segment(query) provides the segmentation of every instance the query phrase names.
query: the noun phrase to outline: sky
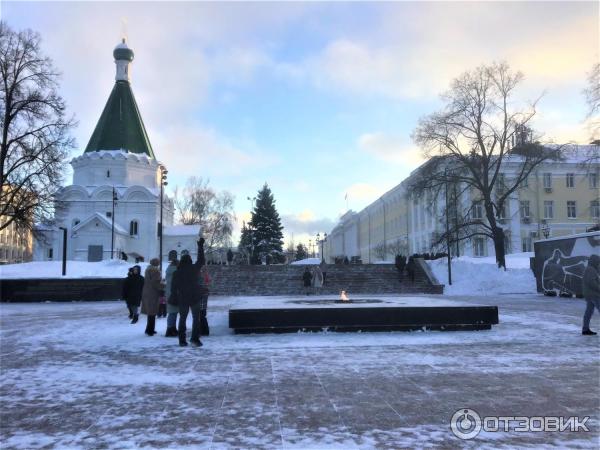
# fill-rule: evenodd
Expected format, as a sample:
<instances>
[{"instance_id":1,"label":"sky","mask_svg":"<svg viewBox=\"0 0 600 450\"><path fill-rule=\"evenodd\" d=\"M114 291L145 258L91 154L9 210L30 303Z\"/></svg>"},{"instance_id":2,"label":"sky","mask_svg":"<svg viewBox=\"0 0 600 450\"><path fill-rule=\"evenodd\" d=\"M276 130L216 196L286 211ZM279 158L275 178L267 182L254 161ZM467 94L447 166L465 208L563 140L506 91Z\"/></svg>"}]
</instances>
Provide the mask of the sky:
<instances>
[{"instance_id":1,"label":"sky","mask_svg":"<svg viewBox=\"0 0 600 450\"><path fill-rule=\"evenodd\" d=\"M305 242L332 229L341 214L350 209L359 211L405 178L423 162L422 153L410 137L420 118L441 108L440 94L464 71L496 61L505 61L526 76L517 96L523 101L534 100L543 94L533 126L547 141L587 143L590 135L585 122L587 109L582 91L592 64L600 59L599 5L595 2L180 2L0 2L0 17L16 30L30 28L42 34L42 48L62 73L61 93L80 124L74 132L77 144L73 157L83 152L114 84L113 49L124 35L136 55L131 68L132 87L156 155L169 169L169 189L184 185L189 175L207 178L215 189L233 193L238 226L249 218L250 200L266 181L271 186L285 230L286 241Z\"/></svg>"}]
</instances>

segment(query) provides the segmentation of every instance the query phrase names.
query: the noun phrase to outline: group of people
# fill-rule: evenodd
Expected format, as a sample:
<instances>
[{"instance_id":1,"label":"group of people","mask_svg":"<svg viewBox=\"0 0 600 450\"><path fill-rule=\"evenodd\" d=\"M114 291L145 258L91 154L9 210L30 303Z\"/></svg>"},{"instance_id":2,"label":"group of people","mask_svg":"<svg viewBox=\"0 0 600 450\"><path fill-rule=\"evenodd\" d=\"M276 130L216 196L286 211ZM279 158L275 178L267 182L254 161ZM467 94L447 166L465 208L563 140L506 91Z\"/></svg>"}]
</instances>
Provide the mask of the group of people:
<instances>
[{"instance_id":1,"label":"group of people","mask_svg":"<svg viewBox=\"0 0 600 450\"><path fill-rule=\"evenodd\" d=\"M405 270L411 282L415 282L415 276L416 264L415 260L413 256L409 256L408 259L402 255L396 255L395 260L395 266L398 271L399 279L401 283L404 277Z\"/></svg>"},{"instance_id":2,"label":"group of people","mask_svg":"<svg viewBox=\"0 0 600 450\"><path fill-rule=\"evenodd\" d=\"M152 259L143 276L141 274L141 268L137 265L131 268L123 285L122 298L126 302L132 324L136 323L139 318L138 312L141 305L141 313L147 316L145 334L149 336L155 336L156 316L167 316L167 326L165 337L179 337L179 346L187 346L186 323L187 317L191 310L192 322L192 330L190 342L193 346L199 347L203 345L200 339L201 335L207 336L209 332L208 322L206 318L210 279L206 268L204 250L204 238L198 240L198 260L193 264L190 254L183 251L179 262L175 256L170 257L170 262L163 281L159 267L160 263L157 258ZM180 322L176 322L178 313Z\"/></svg>"},{"instance_id":3,"label":"group of people","mask_svg":"<svg viewBox=\"0 0 600 450\"><path fill-rule=\"evenodd\" d=\"M310 295L312 293L317 294L324 283L325 278L325 274L319 266L315 266L311 269L307 266L302 277L303 281L303 285L305 290L306 295Z\"/></svg>"}]
</instances>

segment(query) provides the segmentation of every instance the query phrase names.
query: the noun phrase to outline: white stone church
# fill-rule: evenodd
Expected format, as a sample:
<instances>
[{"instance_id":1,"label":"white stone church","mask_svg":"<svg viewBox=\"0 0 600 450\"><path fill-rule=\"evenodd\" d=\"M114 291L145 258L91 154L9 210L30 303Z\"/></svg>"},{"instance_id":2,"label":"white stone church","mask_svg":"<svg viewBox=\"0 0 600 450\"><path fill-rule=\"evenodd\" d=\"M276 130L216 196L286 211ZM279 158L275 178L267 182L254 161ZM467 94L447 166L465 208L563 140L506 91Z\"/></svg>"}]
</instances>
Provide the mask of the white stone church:
<instances>
[{"instance_id":1,"label":"white stone church","mask_svg":"<svg viewBox=\"0 0 600 450\"><path fill-rule=\"evenodd\" d=\"M163 199L162 218L163 245L162 250L163 261L173 249L180 255L182 250L187 250L195 258L197 240L199 232L199 226L173 225L174 212L173 201L161 192L161 184L167 168L156 159L130 84L129 67L135 55L124 40L113 51L116 67L116 82L84 153L70 161L73 168L73 184L60 190L55 199L55 226L44 229L44 238L34 242L34 260L57 260L62 258L63 238L63 229L67 229L67 260L95 261L126 258L131 261L149 260L159 256L160 249L161 197Z\"/></svg>"}]
</instances>

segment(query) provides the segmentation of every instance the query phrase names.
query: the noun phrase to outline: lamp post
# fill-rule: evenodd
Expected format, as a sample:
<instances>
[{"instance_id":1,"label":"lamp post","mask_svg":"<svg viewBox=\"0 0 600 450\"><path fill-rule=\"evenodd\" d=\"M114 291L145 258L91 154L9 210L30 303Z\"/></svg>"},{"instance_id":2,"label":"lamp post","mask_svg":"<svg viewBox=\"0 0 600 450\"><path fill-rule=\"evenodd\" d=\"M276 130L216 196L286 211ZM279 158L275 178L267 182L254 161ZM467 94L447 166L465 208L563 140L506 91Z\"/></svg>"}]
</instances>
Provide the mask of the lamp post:
<instances>
[{"instance_id":1,"label":"lamp post","mask_svg":"<svg viewBox=\"0 0 600 450\"><path fill-rule=\"evenodd\" d=\"M163 165L159 166L160 172L160 211L159 234L159 268L162 274L163 236L163 208L164 186L168 186L167 177L168 171Z\"/></svg>"},{"instance_id":2,"label":"lamp post","mask_svg":"<svg viewBox=\"0 0 600 450\"><path fill-rule=\"evenodd\" d=\"M111 223L111 259L114 259L114 239L115 219L115 206L117 199L117 193L114 186L112 188L112 202Z\"/></svg>"},{"instance_id":3,"label":"lamp post","mask_svg":"<svg viewBox=\"0 0 600 450\"><path fill-rule=\"evenodd\" d=\"M548 238L550 234L550 228L548 223L544 223L541 228L541 230L543 234L545 239L549 239Z\"/></svg>"},{"instance_id":4,"label":"lamp post","mask_svg":"<svg viewBox=\"0 0 600 450\"><path fill-rule=\"evenodd\" d=\"M65 227L59 227L63 232L63 242L62 263L62 276L66 276L66 271L67 251L67 228Z\"/></svg>"},{"instance_id":5,"label":"lamp post","mask_svg":"<svg viewBox=\"0 0 600 450\"><path fill-rule=\"evenodd\" d=\"M323 239L321 239L320 234L321 233L317 233L316 240L317 245L320 245L320 252L321 262L325 263L324 258L324 242L326 241L327 237L327 233L324 233Z\"/></svg>"}]
</instances>

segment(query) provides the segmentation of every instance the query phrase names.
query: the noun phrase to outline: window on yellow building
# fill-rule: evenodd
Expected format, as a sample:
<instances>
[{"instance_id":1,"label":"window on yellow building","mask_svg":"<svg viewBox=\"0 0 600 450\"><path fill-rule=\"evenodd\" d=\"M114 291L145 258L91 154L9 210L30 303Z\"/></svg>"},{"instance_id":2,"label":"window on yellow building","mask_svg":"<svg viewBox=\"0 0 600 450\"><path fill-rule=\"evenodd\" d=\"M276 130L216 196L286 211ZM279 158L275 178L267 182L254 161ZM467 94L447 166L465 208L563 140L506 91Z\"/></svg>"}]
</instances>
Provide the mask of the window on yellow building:
<instances>
[{"instance_id":1,"label":"window on yellow building","mask_svg":"<svg viewBox=\"0 0 600 450\"><path fill-rule=\"evenodd\" d=\"M574 173L567 173L566 176L566 187L569 188L573 188L575 187L574 178L575 177Z\"/></svg>"},{"instance_id":2,"label":"window on yellow building","mask_svg":"<svg viewBox=\"0 0 600 450\"><path fill-rule=\"evenodd\" d=\"M596 200L590 202L590 207L591 217L595 219L599 219L600 217L600 201Z\"/></svg>"},{"instance_id":3,"label":"window on yellow building","mask_svg":"<svg viewBox=\"0 0 600 450\"><path fill-rule=\"evenodd\" d=\"M520 202L520 206L521 216L523 218L529 218L530 216L530 204L529 200L525 200Z\"/></svg>"},{"instance_id":4,"label":"window on yellow building","mask_svg":"<svg viewBox=\"0 0 600 450\"><path fill-rule=\"evenodd\" d=\"M570 218L575 218L577 217L576 208L576 201L567 201L567 217Z\"/></svg>"},{"instance_id":5,"label":"window on yellow building","mask_svg":"<svg viewBox=\"0 0 600 450\"><path fill-rule=\"evenodd\" d=\"M547 219L552 219L553 217L553 201L544 201L544 218Z\"/></svg>"},{"instance_id":6,"label":"window on yellow building","mask_svg":"<svg viewBox=\"0 0 600 450\"><path fill-rule=\"evenodd\" d=\"M474 238L473 243L474 256L478 257L482 257L485 256L485 240L481 237L476 237L478 238Z\"/></svg>"},{"instance_id":7,"label":"window on yellow building","mask_svg":"<svg viewBox=\"0 0 600 450\"><path fill-rule=\"evenodd\" d=\"M475 219L482 219L483 217L483 207L481 202L476 202L473 204L472 211L472 218Z\"/></svg>"}]
</instances>

